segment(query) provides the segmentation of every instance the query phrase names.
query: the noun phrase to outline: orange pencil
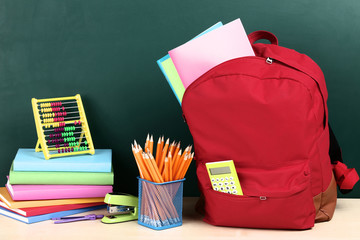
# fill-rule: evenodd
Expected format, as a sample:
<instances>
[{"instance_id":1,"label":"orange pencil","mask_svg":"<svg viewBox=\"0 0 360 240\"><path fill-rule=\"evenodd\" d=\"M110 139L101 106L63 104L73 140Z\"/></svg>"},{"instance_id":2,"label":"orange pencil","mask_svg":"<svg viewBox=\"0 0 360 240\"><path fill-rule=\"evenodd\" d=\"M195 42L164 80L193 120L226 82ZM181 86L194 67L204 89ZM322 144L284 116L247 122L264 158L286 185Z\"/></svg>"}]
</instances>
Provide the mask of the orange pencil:
<instances>
[{"instance_id":1,"label":"orange pencil","mask_svg":"<svg viewBox=\"0 0 360 240\"><path fill-rule=\"evenodd\" d=\"M162 137L161 148L161 152L160 159L161 161L162 153L162 152L164 148L165 144L164 135Z\"/></svg>"},{"instance_id":2,"label":"orange pencil","mask_svg":"<svg viewBox=\"0 0 360 240\"><path fill-rule=\"evenodd\" d=\"M179 180L181 176L185 163L186 164L189 157L189 154L186 154L184 158L180 160L181 164L180 162L179 168L178 168L175 176L175 180Z\"/></svg>"},{"instance_id":3,"label":"orange pencil","mask_svg":"<svg viewBox=\"0 0 360 240\"><path fill-rule=\"evenodd\" d=\"M168 161L169 161L167 157L165 157L164 164L164 170L162 174L163 177L165 182L168 182L169 181L168 170Z\"/></svg>"},{"instance_id":4,"label":"orange pencil","mask_svg":"<svg viewBox=\"0 0 360 240\"><path fill-rule=\"evenodd\" d=\"M164 181L161 175L157 165L156 164L154 157L150 154L147 155L150 157L150 161L152 164L155 171L156 176L157 174L158 179L160 179L160 183L163 183Z\"/></svg>"},{"instance_id":5,"label":"orange pencil","mask_svg":"<svg viewBox=\"0 0 360 240\"><path fill-rule=\"evenodd\" d=\"M175 149L175 141L173 141L170 146L169 149L169 151L168 152L174 153L173 152Z\"/></svg>"},{"instance_id":6,"label":"orange pencil","mask_svg":"<svg viewBox=\"0 0 360 240\"><path fill-rule=\"evenodd\" d=\"M132 151L137 165L139 172L140 177L144 179L144 175L143 174L140 166L136 155L135 152L133 144L131 144L132 147Z\"/></svg>"},{"instance_id":7,"label":"orange pencil","mask_svg":"<svg viewBox=\"0 0 360 240\"><path fill-rule=\"evenodd\" d=\"M149 132L147 135L146 141L144 147L144 149L146 152L149 147Z\"/></svg>"},{"instance_id":8,"label":"orange pencil","mask_svg":"<svg viewBox=\"0 0 360 240\"><path fill-rule=\"evenodd\" d=\"M165 145L162 152L162 156L160 160L159 167L160 172L162 173L164 168L164 161L167 154L168 149L169 145L169 137L166 141Z\"/></svg>"},{"instance_id":9,"label":"orange pencil","mask_svg":"<svg viewBox=\"0 0 360 240\"><path fill-rule=\"evenodd\" d=\"M146 163L147 169L148 167L150 174L151 172L152 181L158 183L162 182L161 181L158 177L152 164L150 161L150 159L146 153L142 153L143 158L145 163Z\"/></svg>"},{"instance_id":10,"label":"orange pencil","mask_svg":"<svg viewBox=\"0 0 360 240\"><path fill-rule=\"evenodd\" d=\"M141 175L143 175L142 179L150 180L151 178L142 160L142 157L139 157L138 152L138 151L135 147L134 150L135 160L137 161L139 168L141 172Z\"/></svg>"},{"instance_id":11,"label":"orange pencil","mask_svg":"<svg viewBox=\"0 0 360 240\"><path fill-rule=\"evenodd\" d=\"M151 135L149 143L149 149L151 154L153 154L153 147L154 143L153 139L153 135Z\"/></svg>"},{"instance_id":12,"label":"orange pencil","mask_svg":"<svg viewBox=\"0 0 360 240\"><path fill-rule=\"evenodd\" d=\"M194 156L194 153L192 153L185 166L183 170L181 176L180 174L180 179L183 179L184 178L191 163Z\"/></svg>"},{"instance_id":13,"label":"orange pencil","mask_svg":"<svg viewBox=\"0 0 360 240\"><path fill-rule=\"evenodd\" d=\"M175 174L177 169L176 169L178 162L181 157L182 153L182 149L180 149L177 154L178 155L174 156L172 169L173 173L174 176Z\"/></svg>"},{"instance_id":14,"label":"orange pencil","mask_svg":"<svg viewBox=\"0 0 360 240\"><path fill-rule=\"evenodd\" d=\"M174 170L176 176L176 173L178 173L180 165L182 161L188 152L189 147L190 146L186 147L180 158L176 160L176 165L174 166L175 172Z\"/></svg>"},{"instance_id":15,"label":"orange pencil","mask_svg":"<svg viewBox=\"0 0 360 240\"><path fill-rule=\"evenodd\" d=\"M161 137L159 137L156 150L155 160L157 164L159 164L159 160L161 155L161 148L162 150L161 145Z\"/></svg>"},{"instance_id":16,"label":"orange pencil","mask_svg":"<svg viewBox=\"0 0 360 240\"><path fill-rule=\"evenodd\" d=\"M169 152L168 159L168 173L169 177L168 181L172 181L173 177L172 166L173 163L172 156L171 152Z\"/></svg>"},{"instance_id":17,"label":"orange pencil","mask_svg":"<svg viewBox=\"0 0 360 240\"><path fill-rule=\"evenodd\" d=\"M138 144L138 148L136 149L135 147L135 154L139 162L139 164L143 170L144 174L144 179L151 181L153 181L152 175L148 165L145 161L142 156L142 151L141 153L139 149L141 148Z\"/></svg>"},{"instance_id":18,"label":"orange pencil","mask_svg":"<svg viewBox=\"0 0 360 240\"><path fill-rule=\"evenodd\" d=\"M176 146L175 150L173 150L175 151L171 153L172 155L173 157L174 155L174 159L172 160L175 160L175 158L177 155L180 149L180 141Z\"/></svg>"}]
</instances>

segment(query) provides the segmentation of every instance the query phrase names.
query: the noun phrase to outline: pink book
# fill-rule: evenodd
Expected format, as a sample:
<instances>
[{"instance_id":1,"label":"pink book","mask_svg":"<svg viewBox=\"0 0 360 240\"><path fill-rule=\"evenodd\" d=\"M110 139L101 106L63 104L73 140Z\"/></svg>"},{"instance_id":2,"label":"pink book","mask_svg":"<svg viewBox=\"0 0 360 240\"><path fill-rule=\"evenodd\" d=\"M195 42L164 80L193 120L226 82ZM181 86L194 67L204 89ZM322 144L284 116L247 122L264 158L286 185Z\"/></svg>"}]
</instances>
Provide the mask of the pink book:
<instances>
[{"instance_id":1,"label":"pink book","mask_svg":"<svg viewBox=\"0 0 360 240\"><path fill-rule=\"evenodd\" d=\"M105 197L106 194L112 192L113 189L111 185L12 185L7 182L6 186L11 196L14 201L21 200L44 200L55 199L84 198Z\"/></svg>"},{"instance_id":2,"label":"pink book","mask_svg":"<svg viewBox=\"0 0 360 240\"><path fill-rule=\"evenodd\" d=\"M188 42L170 51L169 54L173 62L185 89L194 81L209 70L219 64L234 58L249 56L254 56L254 53L243 26L239 18L229 23Z\"/></svg>"}]
</instances>

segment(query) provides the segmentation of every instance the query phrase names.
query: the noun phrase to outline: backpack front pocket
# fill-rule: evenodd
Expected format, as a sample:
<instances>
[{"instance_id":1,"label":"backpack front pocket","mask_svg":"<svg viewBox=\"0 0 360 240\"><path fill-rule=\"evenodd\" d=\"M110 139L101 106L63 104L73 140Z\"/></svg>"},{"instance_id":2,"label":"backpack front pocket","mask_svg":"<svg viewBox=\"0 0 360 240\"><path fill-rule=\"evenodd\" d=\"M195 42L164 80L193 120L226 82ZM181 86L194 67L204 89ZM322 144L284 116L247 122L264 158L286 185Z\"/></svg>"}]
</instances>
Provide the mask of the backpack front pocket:
<instances>
[{"instance_id":1,"label":"backpack front pocket","mask_svg":"<svg viewBox=\"0 0 360 240\"><path fill-rule=\"evenodd\" d=\"M204 221L214 225L239 227L258 228L287 229L307 229L314 226L315 212L311 193L309 174L303 171L289 172L288 168L284 169L283 173L285 177L291 177L282 190L279 184L271 184L271 181L276 181L276 179L272 179L271 173L266 176L260 173L262 179L269 181L268 187L264 186L264 182L248 181L239 181L243 189L244 195L235 195L214 191L208 178L201 169L206 168L201 163L198 167L198 172L201 176L200 183L203 187L203 192L205 199L205 213ZM239 172L240 179L251 175Z\"/></svg>"}]
</instances>

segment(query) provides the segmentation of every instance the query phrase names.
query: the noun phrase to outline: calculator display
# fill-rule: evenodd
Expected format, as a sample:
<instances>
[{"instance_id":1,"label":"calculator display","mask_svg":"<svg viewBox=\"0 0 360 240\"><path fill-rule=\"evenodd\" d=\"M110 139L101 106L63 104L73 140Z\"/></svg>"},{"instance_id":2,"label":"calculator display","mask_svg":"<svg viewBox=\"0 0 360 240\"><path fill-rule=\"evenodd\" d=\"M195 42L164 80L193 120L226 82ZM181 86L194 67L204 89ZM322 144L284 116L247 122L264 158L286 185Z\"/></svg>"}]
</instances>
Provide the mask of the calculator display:
<instances>
[{"instance_id":1,"label":"calculator display","mask_svg":"<svg viewBox=\"0 0 360 240\"><path fill-rule=\"evenodd\" d=\"M211 175L229 174L231 173L230 167L226 166L226 167L210 168L209 168Z\"/></svg>"}]
</instances>

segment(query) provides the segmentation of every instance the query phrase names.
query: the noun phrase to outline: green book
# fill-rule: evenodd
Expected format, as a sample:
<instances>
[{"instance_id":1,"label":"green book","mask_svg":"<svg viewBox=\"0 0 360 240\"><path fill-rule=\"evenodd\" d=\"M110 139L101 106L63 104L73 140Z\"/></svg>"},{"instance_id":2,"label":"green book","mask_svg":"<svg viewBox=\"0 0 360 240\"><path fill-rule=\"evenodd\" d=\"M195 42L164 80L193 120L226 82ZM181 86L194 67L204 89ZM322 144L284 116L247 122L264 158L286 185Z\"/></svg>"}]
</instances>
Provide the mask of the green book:
<instances>
[{"instance_id":1,"label":"green book","mask_svg":"<svg viewBox=\"0 0 360 240\"><path fill-rule=\"evenodd\" d=\"M114 180L114 176L113 169L111 169L111 172L46 172L26 171L28 172L20 171L13 171L13 166L11 166L9 177L9 184L32 184L63 185L113 185Z\"/></svg>"}]
</instances>

